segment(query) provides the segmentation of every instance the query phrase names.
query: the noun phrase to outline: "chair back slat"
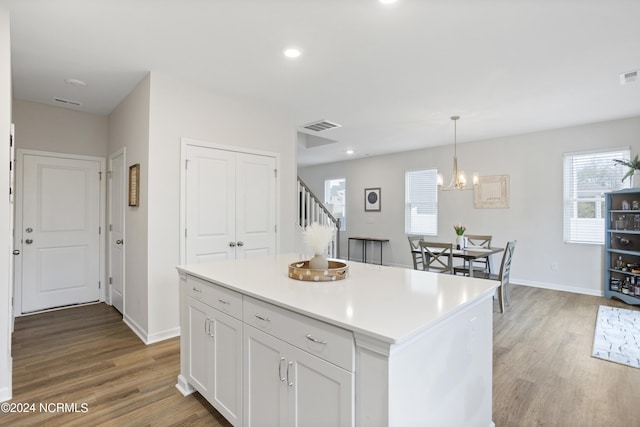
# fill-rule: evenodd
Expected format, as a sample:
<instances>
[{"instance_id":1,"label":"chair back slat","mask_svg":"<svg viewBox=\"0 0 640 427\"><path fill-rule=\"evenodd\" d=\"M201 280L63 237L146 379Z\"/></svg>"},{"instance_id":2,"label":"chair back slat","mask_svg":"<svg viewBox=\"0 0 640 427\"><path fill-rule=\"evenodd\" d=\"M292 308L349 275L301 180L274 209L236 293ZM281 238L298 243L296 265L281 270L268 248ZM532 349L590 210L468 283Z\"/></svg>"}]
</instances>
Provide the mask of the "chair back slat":
<instances>
[{"instance_id":1,"label":"chair back slat","mask_svg":"<svg viewBox=\"0 0 640 427\"><path fill-rule=\"evenodd\" d=\"M413 264L413 268L416 269L424 270L423 259L421 253L417 253L420 249L419 243L423 238L423 236L416 236L410 235L412 236L407 236L410 246L410 253L412 257Z\"/></svg>"},{"instance_id":2,"label":"chair back slat","mask_svg":"<svg viewBox=\"0 0 640 427\"><path fill-rule=\"evenodd\" d=\"M449 243L431 242L420 241L419 244L422 255L422 261L424 266L424 270L453 274L453 244Z\"/></svg>"},{"instance_id":3,"label":"chair back slat","mask_svg":"<svg viewBox=\"0 0 640 427\"><path fill-rule=\"evenodd\" d=\"M464 236L468 239L467 240L468 244L472 246L485 247L489 248L491 245L492 236L490 235L474 235L468 234Z\"/></svg>"}]
</instances>

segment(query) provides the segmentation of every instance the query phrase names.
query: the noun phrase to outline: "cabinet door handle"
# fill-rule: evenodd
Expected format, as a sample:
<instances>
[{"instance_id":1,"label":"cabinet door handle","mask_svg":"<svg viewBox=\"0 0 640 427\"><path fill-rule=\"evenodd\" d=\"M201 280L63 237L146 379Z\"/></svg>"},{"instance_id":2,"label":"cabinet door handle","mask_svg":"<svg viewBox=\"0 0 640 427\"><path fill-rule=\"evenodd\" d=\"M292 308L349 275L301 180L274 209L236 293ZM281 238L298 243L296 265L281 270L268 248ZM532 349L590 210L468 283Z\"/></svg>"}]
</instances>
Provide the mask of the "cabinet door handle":
<instances>
[{"instance_id":1,"label":"cabinet door handle","mask_svg":"<svg viewBox=\"0 0 640 427\"><path fill-rule=\"evenodd\" d=\"M207 317L204 323L204 330L205 334L209 335L208 327L209 325L209 320L211 320Z\"/></svg>"},{"instance_id":2,"label":"cabinet door handle","mask_svg":"<svg viewBox=\"0 0 640 427\"><path fill-rule=\"evenodd\" d=\"M327 342L323 340L323 341L318 340L309 334L307 334L306 337L309 340L315 343L321 344L326 346Z\"/></svg>"},{"instance_id":3,"label":"cabinet door handle","mask_svg":"<svg viewBox=\"0 0 640 427\"><path fill-rule=\"evenodd\" d=\"M191 289L195 292L201 293L202 291L203 290L196 288L195 286Z\"/></svg>"},{"instance_id":4,"label":"cabinet door handle","mask_svg":"<svg viewBox=\"0 0 640 427\"><path fill-rule=\"evenodd\" d=\"M214 323L214 319L209 319L209 336L212 337L214 336L214 333L212 332L214 328L212 326Z\"/></svg>"},{"instance_id":5,"label":"cabinet door handle","mask_svg":"<svg viewBox=\"0 0 640 427\"><path fill-rule=\"evenodd\" d=\"M263 316L258 313L255 313L255 317L261 320L265 321L270 322L270 318L266 317Z\"/></svg>"},{"instance_id":6,"label":"cabinet door handle","mask_svg":"<svg viewBox=\"0 0 640 427\"><path fill-rule=\"evenodd\" d=\"M293 364L294 363L290 361L287 366L286 377L288 385L289 386L293 386L293 382L291 380L290 382L289 372L290 374L290 369Z\"/></svg>"},{"instance_id":7,"label":"cabinet door handle","mask_svg":"<svg viewBox=\"0 0 640 427\"><path fill-rule=\"evenodd\" d=\"M219 302L226 305L229 305L230 303L229 301L221 299L218 299Z\"/></svg>"},{"instance_id":8,"label":"cabinet door handle","mask_svg":"<svg viewBox=\"0 0 640 427\"><path fill-rule=\"evenodd\" d=\"M282 374L282 364L285 360L284 356L283 358L282 356L279 362L279 377L280 381L285 381L286 379L286 377L283 377Z\"/></svg>"}]
</instances>

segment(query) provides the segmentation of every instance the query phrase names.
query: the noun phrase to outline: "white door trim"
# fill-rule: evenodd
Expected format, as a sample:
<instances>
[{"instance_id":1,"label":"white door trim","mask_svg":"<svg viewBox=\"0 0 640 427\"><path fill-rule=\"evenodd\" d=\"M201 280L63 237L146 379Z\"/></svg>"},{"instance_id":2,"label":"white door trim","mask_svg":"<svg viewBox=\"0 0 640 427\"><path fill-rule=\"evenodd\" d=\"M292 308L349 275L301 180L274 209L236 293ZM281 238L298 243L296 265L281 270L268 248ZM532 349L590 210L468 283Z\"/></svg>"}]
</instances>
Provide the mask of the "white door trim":
<instances>
[{"instance_id":1,"label":"white door trim","mask_svg":"<svg viewBox=\"0 0 640 427\"><path fill-rule=\"evenodd\" d=\"M23 197L22 190L24 187L23 165L25 155L44 156L71 159L96 161L100 162L100 171L102 176L100 180L100 189L99 226L101 231L99 237L99 270L100 292L100 301L105 301L106 291L106 282L105 247L106 241L105 237L106 233L105 224L106 188L106 181L105 172L106 159L102 157L79 155L24 149L17 149L16 153L15 212L16 212L15 223L15 230L22 230L23 224L23 214L22 209ZM16 268L14 279L14 316L22 316L22 268ZM14 248L23 251L22 242L14 236Z\"/></svg>"},{"instance_id":2,"label":"white door trim","mask_svg":"<svg viewBox=\"0 0 640 427\"><path fill-rule=\"evenodd\" d=\"M107 274L105 282L105 293L107 288L109 289L108 296L108 304L113 306L113 301L112 286L109 282L109 277L111 277L112 261L112 234L110 229L108 229L111 224L113 224L113 219L111 216L112 191L113 191L111 178L112 170L112 160L121 155L123 156L123 167L126 167L126 147L122 147L122 148L109 155L108 161L109 169L109 183L107 187L108 193L107 195L109 206L107 210L107 224L105 228L107 235L106 253L108 258L108 268L106 274ZM125 297L126 277L125 272L126 264L126 246L123 244L122 251L123 255L122 266L122 314L124 318L125 313L124 311L126 306L125 301ZM126 233L126 213L125 205L123 202L123 221L122 228L123 238ZM126 176L123 184L126 190Z\"/></svg>"},{"instance_id":3,"label":"white door trim","mask_svg":"<svg viewBox=\"0 0 640 427\"><path fill-rule=\"evenodd\" d=\"M187 147L194 146L248 154L267 156L275 158L276 168L280 172L280 155L277 153L234 146L220 144L187 138L181 138L180 165L180 222L179 227L180 240L179 244L180 248L180 263L184 265L186 262L186 171ZM278 231L276 234L276 253L278 253L280 246L280 232L281 228L280 219L280 176L276 176L276 226Z\"/></svg>"}]
</instances>

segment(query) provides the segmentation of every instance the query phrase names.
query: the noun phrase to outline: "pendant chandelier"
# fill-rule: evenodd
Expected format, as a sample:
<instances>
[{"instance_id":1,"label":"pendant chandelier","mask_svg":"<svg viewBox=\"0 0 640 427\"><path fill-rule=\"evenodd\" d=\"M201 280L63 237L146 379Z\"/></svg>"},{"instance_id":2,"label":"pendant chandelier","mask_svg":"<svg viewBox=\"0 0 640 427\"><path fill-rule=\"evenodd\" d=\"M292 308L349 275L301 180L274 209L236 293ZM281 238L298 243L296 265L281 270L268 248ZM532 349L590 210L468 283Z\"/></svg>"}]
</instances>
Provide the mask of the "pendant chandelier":
<instances>
[{"instance_id":1,"label":"pendant chandelier","mask_svg":"<svg viewBox=\"0 0 640 427\"><path fill-rule=\"evenodd\" d=\"M451 119L454 124L454 146L453 171L451 181L447 187L443 187L443 178L442 174L438 174L438 185L442 191L459 190L469 190L474 188L471 186L467 188L467 180L464 171L459 171L458 167L457 156L457 120L459 120L460 116L452 116ZM473 174L473 185L475 186L478 182L478 178L477 174Z\"/></svg>"}]
</instances>

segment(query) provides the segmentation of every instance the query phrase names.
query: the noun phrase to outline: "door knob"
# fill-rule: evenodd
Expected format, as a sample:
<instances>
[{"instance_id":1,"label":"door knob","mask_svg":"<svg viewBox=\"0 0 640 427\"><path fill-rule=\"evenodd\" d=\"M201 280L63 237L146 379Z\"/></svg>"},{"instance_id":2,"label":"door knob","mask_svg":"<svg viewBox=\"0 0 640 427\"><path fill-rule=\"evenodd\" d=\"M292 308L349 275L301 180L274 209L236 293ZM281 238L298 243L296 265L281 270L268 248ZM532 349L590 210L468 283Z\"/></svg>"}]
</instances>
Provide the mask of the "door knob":
<instances>
[{"instance_id":1,"label":"door knob","mask_svg":"<svg viewBox=\"0 0 640 427\"><path fill-rule=\"evenodd\" d=\"M236 246L236 242L229 242L229 246L231 247L235 247Z\"/></svg>"},{"instance_id":2,"label":"door knob","mask_svg":"<svg viewBox=\"0 0 640 427\"><path fill-rule=\"evenodd\" d=\"M244 244L244 242L240 241L238 241L237 244L237 246L242 247Z\"/></svg>"},{"instance_id":3,"label":"door knob","mask_svg":"<svg viewBox=\"0 0 640 427\"><path fill-rule=\"evenodd\" d=\"M123 242L123 239L118 239L120 240L116 240L116 244L120 245L123 244L124 240Z\"/></svg>"},{"instance_id":4,"label":"door knob","mask_svg":"<svg viewBox=\"0 0 640 427\"><path fill-rule=\"evenodd\" d=\"M33 242L33 240L31 239L26 239L25 242L27 244L32 244Z\"/></svg>"},{"instance_id":5,"label":"door knob","mask_svg":"<svg viewBox=\"0 0 640 427\"><path fill-rule=\"evenodd\" d=\"M13 255L18 255L20 254L20 250L16 250L18 249L12 251Z\"/></svg>"}]
</instances>

